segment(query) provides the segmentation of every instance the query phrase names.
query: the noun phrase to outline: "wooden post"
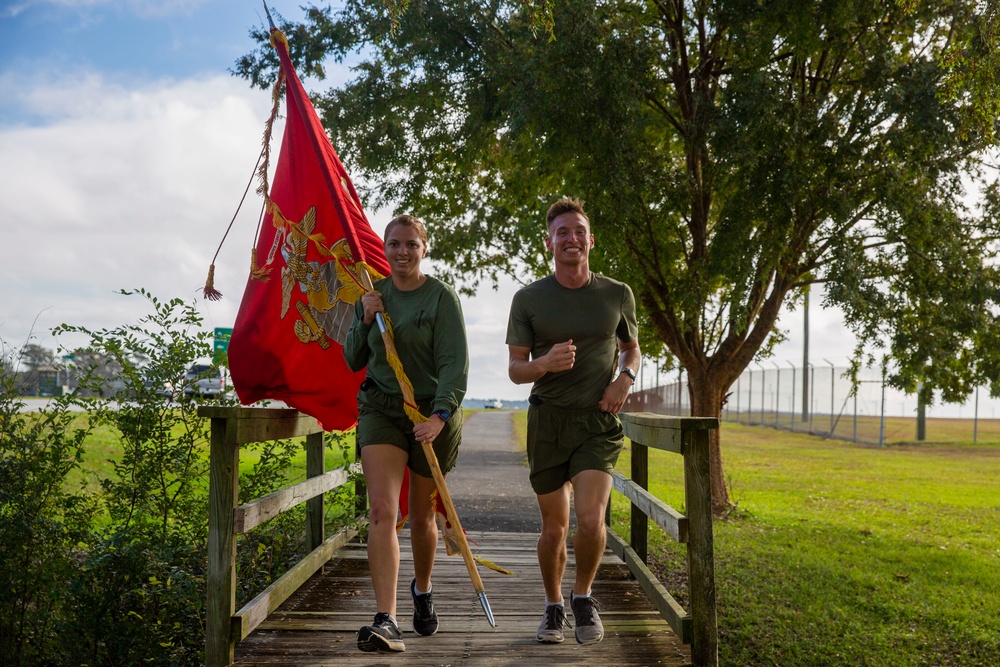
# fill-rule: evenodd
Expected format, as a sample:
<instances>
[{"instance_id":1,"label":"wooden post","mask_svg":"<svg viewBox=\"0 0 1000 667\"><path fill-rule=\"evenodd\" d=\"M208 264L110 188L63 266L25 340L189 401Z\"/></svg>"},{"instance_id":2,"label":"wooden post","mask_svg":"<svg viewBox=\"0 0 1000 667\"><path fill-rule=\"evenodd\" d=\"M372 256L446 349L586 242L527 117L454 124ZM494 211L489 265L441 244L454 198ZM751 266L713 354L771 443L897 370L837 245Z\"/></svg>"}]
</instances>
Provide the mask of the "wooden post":
<instances>
[{"instance_id":1,"label":"wooden post","mask_svg":"<svg viewBox=\"0 0 1000 667\"><path fill-rule=\"evenodd\" d=\"M648 518L644 511L633 502L631 506L630 529L630 545L642 561L648 565ZM632 440L631 465L631 480L643 489L648 491L648 447L644 444L637 443Z\"/></svg>"},{"instance_id":2,"label":"wooden post","mask_svg":"<svg viewBox=\"0 0 1000 667\"><path fill-rule=\"evenodd\" d=\"M306 539L310 552L322 544L325 538L324 531L324 494L320 494L306 502ZM324 474L325 467L324 435L321 431L307 436L305 444L306 456L306 478L316 477Z\"/></svg>"},{"instance_id":3,"label":"wooden post","mask_svg":"<svg viewBox=\"0 0 1000 667\"><path fill-rule=\"evenodd\" d=\"M714 570L714 547L710 475L709 442L709 431L692 429L684 432L683 450L685 478L685 497L689 524L688 553L688 579L690 594L690 613L692 621L692 663L698 667L718 667L718 635Z\"/></svg>"},{"instance_id":4,"label":"wooden post","mask_svg":"<svg viewBox=\"0 0 1000 667\"><path fill-rule=\"evenodd\" d=\"M234 510L238 502L238 468L239 446L236 442L236 419L211 418L210 456L208 561L207 565L206 642L205 661L206 667L224 667L233 663L234 645L231 636L231 620L235 610L236 576L236 538L234 532Z\"/></svg>"}]
</instances>

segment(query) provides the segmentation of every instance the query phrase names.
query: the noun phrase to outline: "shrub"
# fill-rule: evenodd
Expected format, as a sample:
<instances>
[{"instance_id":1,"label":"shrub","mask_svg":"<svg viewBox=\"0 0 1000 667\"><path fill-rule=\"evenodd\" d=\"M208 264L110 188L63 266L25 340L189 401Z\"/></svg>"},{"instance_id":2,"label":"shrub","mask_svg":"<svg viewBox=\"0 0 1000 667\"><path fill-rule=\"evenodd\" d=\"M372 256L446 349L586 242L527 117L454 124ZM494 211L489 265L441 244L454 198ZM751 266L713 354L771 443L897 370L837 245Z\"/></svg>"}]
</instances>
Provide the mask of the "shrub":
<instances>
[{"instance_id":1,"label":"shrub","mask_svg":"<svg viewBox=\"0 0 1000 667\"><path fill-rule=\"evenodd\" d=\"M27 413L13 372L4 372L0 377L0 588L4 602L0 606L0 666L43 664L49 652L66 600L65 582L74 575L77 545L86 539L94 508L92 500L83 492L70 489L66 482L68 474L79 466L89 427L74 427L69 397L63 397L36 413Z\"/></svg>"},{"instance_id":2,"label":"shrub","mask_svg":"<svg viewBox=\"0 0 1000 667\"><path fill-rule=\"evenodd\" d=\"M4 594L0 610L0 667L31 665L73 666L192 665L204 662L204 611L207 552L207 463L210 438L208 420L198 417L195 399L162 391L167 382L176 384L193 359L210 356L209 336L194 305L179 300L161 301L144 290L122 293L145 298L153 309L136 324L97 330L63 324L54 334L84 334L90 342L76 357L79 387L37 413L25 413L12 364L5 359L0 372L0 581ZM269 521L239 541L240 597L245 600L257 594L299 558L303 549L304 508ZM291 461L300 446L293 441L262 442L259 461L240 481L243 502L286 486ZM89 436L97 430L111 433L118 443L108 471L98 484L73 490L67 479L85 479L79 470ZM108 368L121 369L119 401L83 398L108 395ZM337 446L347 463L347 445L342 436L329 436L326 443ZM334 508L338 518L354 513ZM354 500L344 496L348 509ZM72 410L86 410L85 418Z\"/></svg>"}]
</instances>

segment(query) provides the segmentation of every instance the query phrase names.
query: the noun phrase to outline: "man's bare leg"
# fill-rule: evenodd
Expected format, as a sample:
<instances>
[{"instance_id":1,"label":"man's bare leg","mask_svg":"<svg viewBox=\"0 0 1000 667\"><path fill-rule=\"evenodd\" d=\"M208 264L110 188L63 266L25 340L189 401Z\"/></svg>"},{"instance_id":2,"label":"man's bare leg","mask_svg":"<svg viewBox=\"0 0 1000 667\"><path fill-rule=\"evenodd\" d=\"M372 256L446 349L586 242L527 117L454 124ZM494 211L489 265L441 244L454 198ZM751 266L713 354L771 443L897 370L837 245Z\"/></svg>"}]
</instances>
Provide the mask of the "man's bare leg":
<instances>
[{"instance_id":1,"label":"man's bare leg","mask_svg":"<svg viewBox=\"0 0 1000 667\"><path fill-rule=\"evenodd\" d=\"M567 560L566 540L568 531L570 507L570 486L568 482L556 492L536 496L541 513L542 527L537 546L537 556L548 602L559 602L563 600L561 586Z\"/></svg>"},{"instance_id":2,"label":"man's bare leg","mask_svg":"<svg viewBox=\"0 0 1000 667\"><path fill-rule=\"evenodd\" d=\"M589 594L604 552L606 544L605 512L612 485L612 477L603 471L590 470L579 473L572 479L575 511L577 522L577 530L574 540L575 568L575 582L572 592L577 595L585 595Z\"/></svg>"},{"instance_id":3,"label":"man's bare leg","mask_svg":"<svg viewBox=\"0 0 1000 667\"><path fill-rule=\"evenodd\" d=\"M603 624L598 613L600 606L590 593L606 544L606 531L604 523L605 509L612 484L612 476L602 471L589 470L579 473L573 479L574 497L578 528L574 542L576 574L571 600L571 605L575 621L575 638L579 644L589 644L601 641L604 636Z\"/></svg>"}]
</instances>

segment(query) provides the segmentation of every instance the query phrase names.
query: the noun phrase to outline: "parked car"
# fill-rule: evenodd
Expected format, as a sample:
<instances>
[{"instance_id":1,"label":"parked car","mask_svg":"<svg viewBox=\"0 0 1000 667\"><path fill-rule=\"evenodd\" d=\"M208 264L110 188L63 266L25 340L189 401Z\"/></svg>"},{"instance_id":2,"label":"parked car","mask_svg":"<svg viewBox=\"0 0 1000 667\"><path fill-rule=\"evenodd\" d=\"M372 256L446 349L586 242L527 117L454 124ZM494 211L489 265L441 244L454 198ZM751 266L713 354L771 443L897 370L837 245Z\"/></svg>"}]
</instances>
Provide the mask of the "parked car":
<instances>
[{"instance_id":1,"label":"parked car","mask_svg":"<svg viewBox=\"0 0 1000 667\"><path fill-rule=\"evenodd\" d=\"M143 382L145 390L153 392L156 394L169 400L176 400L176 390L173 383L166 381L160 381L152 379L145 379Z\"/></svg>"},{"instance_id":2,"label":"parked car","mask_svg":"<svg viewBox=\"0 0 1000 667\"><path fill-rule=\"evenodd\" d=\"M488 409L503 409L503 402L499 399L489 399L484 402L484 407Z\"/></svg>"},{"instance_id":3,"label":"parked car","mask_svg":"<svg viewBox=\"0 0 1000 667\"><path fill-rule=\"evenodd\" d=\"M195 363L186 371L183 382L183 390L185 395L190 396L214 397L222 395L225 391L225 382L219 367L209 364Z\"/></svg>"}]
</instances>

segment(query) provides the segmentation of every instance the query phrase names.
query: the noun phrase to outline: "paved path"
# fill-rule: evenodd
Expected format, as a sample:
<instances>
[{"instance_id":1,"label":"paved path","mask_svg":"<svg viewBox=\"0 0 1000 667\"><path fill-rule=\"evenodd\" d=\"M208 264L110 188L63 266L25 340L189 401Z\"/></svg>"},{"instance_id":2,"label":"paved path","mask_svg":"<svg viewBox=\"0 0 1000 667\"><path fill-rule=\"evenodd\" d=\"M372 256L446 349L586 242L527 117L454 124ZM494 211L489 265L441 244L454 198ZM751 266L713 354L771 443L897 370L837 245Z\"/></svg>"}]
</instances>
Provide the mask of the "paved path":
<instances>
[{"instance_id":1,"label":"paved path","mask_svg":"<svg viewBox=\"0 0 1000 667\"><path fill-rule=\"evenodd\" d=\"M543 665L603 665L621 667L680 667L690 665L690 649L679 642L620 559L606 551L594 583L594 594L602 601L606 638L599 645L579 646L570 636L563 644L549 645L533 641L544 596L535 550L540 521L535 497L529 485L525 453L513 437L512 412L489 410L468 415L458 465L448 476L448 487L469 538L479 544L472 551L516 573L510 577L479 567L497 624L496 629L489 627L460 556L444 557L441 544L434 574L436 608L441 619L441 631L432 637L419 637L411 631L411 606L408 587L413 575L408 536L402 536L397 614L406 644L405 654L364 654L356 649L356 629L370 621L374 599L364 544L351 543L278 608L259 628L237 646L234 667L436 667L533 667ZM569 553L571 571L574 559L570 540Z\"/></svg>"},{"instance_id":2,"label":"paved path","mask_svg":"<svg viewBox=\"0 0 1000 667\"><path fill-rule=\"evenodd\" d=\"M447 484L464 529L468 531L515 532L539 533L540 529L540 518L535 496L529 484L527 461L523 446L515 442L512 423L513 414L509 411L489 410L467 415L463 428L463 441L457 466L447 477Z\"/></svg>"}]
</instances>

